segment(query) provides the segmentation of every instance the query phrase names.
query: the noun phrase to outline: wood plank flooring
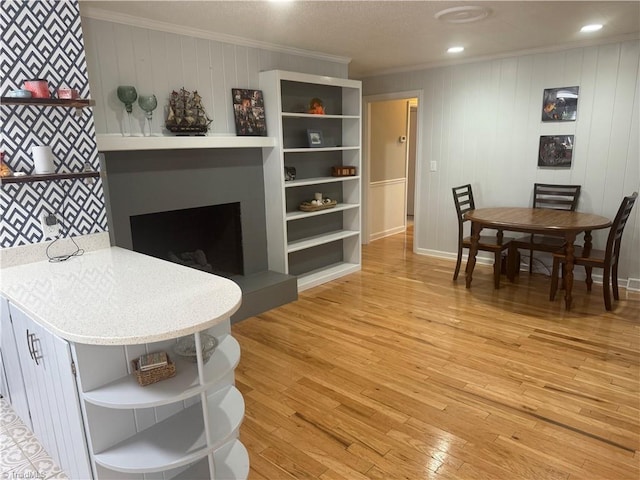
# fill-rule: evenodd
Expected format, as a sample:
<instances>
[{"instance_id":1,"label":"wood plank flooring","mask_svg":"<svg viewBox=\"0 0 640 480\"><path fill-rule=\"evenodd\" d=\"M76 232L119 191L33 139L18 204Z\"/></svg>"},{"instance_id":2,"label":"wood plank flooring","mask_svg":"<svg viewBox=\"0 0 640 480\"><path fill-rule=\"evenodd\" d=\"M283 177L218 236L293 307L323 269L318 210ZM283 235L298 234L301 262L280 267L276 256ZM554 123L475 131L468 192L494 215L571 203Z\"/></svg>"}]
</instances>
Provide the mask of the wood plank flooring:
<instances>
[{"instance_id":1,"label":"wood plank flooring","mask_svg":"<svg viewBox=\"0 0 640 480\"><path fill-rule=\"evenodd\" d=\"M640 479L640 294L623 291L612 312L605 312L600 286L587 293L583 281L574 282L574 310L565 312L561 299L548 301L549 277L522 273L513 285L503 276L501 289L494 291L490 267L477 265L471 290L465 289L463 275L455 284L451 279L455 262L412 254L411 235L402 234L375 241L363 249L363 271L301 293L299 300L231 326L243 350L235 377L246 401L246 415L239 435L250 454L250 480L309 479L572 479Z\"/></svg>"}]
</instances>

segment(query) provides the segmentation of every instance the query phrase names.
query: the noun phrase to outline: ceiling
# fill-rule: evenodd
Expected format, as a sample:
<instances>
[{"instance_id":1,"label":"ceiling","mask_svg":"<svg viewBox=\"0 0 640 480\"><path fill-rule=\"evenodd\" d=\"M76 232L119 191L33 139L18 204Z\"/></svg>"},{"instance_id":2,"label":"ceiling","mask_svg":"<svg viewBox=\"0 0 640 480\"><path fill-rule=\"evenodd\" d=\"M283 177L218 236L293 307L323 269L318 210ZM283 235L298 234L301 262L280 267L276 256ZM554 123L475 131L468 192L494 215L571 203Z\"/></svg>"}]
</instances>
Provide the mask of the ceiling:
<instances>
[{"instance_id":1,"label":"ceiling","mask_svg":"<svg viewBox=\"0 0 640 480\"><path fill-rule=\"evenodd\" d=\"M304 1L220 1L212 0L190 1L122 1L80 0L81 15L153 28L184 32L188 35L201 35L241 44L286 51L314 52L349 60L349 77L356 78L394 71L409 70L504 56L640 38L640 2L590 1L479 1L463 2L441 1ZM435 17L441 10L472 5L477 9L469 13L457 11L444 16L462 23L449 23ZM590 34L580 33L580 28L587 23L602 23L603 30ZM466 22L479 8L489 9L489 15L476 22ZM453 45L465 46L464 52L453 55L445 51Z\"/></svg>"}]
</instances>

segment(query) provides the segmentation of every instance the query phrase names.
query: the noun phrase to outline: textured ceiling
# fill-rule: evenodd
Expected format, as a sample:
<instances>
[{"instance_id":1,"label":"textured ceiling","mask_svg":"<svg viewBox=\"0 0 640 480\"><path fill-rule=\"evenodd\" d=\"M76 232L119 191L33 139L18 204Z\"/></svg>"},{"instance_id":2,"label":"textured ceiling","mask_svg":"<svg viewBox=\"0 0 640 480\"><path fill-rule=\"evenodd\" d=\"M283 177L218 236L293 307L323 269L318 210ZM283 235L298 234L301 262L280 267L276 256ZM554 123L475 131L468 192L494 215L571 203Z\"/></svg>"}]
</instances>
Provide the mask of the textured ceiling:
<instances>
[{"instance_id":1,"label":"textured ceiling","mask_svg":"<svg viewBox=\"0 0 640 480\"><path fill-rule=\"evenodd\" d=\"M99 18L112 18L135 24L134 18L144 19L143 26L170 24L200 31L228 35L281 48L286 47L351 58L349 69L352 79L395 70L405 70L524 52L537 51L633 38L638 38L640 29L640 2L586 1L453 2L449 1L308 1L282 2L254 1L108 1L80 0L82 14ZM442 9L470 5L490 8L491 14L482 20L472 23L449 24L433 17ZM601 31L589 34L579 33L580 27L588 23L601 23L605 26ZM451 45L463 45L466 51L455 56L445 53Z\"/></svg>"}]
</instances>

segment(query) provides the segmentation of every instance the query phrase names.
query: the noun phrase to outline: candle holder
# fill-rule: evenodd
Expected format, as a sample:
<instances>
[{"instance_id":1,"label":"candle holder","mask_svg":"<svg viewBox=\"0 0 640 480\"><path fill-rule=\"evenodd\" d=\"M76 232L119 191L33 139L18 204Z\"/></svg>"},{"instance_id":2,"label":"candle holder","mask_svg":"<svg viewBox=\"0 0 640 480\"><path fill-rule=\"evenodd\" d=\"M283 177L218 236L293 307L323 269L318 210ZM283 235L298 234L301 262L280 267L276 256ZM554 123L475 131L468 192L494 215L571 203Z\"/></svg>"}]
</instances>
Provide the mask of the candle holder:
<instances>
[{"instance_id":1,"label":"candle holder","mask_svg":"<svg viewBox=\"0 0 640 480\"><path fill-rule=\"evenodd\" d=\"M125 109L127 113L129 126L129 136L131 136L131 125L132 107L138 96L135 86L118 86L117 91L118 99L125 105ZM124 131L123 134L124 137Z\"/></svg>"},{"instance_id":2,"label":"candle holder","mask_svg":"<svg viewBox=\"0 0 640 480\"><path fill-rule=\"evenodd\" d=\"M152 116L153 112L157 107L157 98L154 94L147 95L140 95L138 99L138 103L140 107L145 113L149 129L149 136L153 135L152 134Z\"/></svg>"}]
</instances>

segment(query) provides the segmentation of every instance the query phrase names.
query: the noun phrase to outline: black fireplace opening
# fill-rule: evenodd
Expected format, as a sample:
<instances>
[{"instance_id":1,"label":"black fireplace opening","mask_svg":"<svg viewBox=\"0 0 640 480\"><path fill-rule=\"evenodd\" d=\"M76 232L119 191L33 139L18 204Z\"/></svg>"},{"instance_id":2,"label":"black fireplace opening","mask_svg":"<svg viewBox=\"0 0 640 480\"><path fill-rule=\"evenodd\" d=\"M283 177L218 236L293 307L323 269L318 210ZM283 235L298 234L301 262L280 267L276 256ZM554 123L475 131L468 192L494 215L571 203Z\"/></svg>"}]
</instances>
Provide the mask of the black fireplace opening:
<instances>
[{"instance_id":1,"label":"black fireplace opening","mask_svg":"<svg viewBox=\"0 0 640 480\"><path fill-rule=\"evenodd\" d=\"M244 274L242 243L241 212L240 202L130 216L133 251L148 255L225 277Z\"/></svg>"}]
</instances>

